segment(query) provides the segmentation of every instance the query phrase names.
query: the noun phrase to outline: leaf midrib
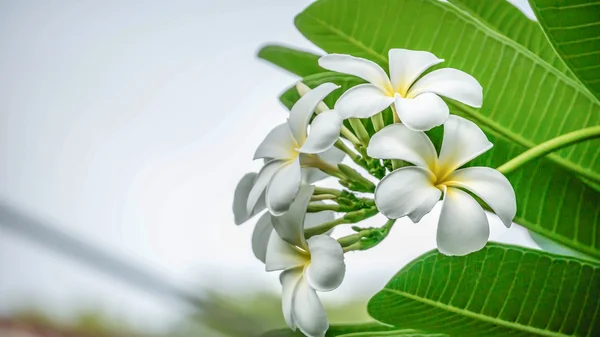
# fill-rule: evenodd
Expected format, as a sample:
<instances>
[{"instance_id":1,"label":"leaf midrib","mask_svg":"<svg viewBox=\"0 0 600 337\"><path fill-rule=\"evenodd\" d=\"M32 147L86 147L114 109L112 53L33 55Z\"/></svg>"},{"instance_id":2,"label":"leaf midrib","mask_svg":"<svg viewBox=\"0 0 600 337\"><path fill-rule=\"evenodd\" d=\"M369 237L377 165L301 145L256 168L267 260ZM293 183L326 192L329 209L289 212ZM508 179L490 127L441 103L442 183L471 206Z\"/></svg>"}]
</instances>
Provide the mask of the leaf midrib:
<instances>
[{"instance_id":1,"label":"leaf midrib","mask_svg":"<svg viewBox=\"0 0 600 337\"><path fill-rule=\"evenodd\" d=\"M437 301L425 298L406 292L394 289L386 288L381 291L386 291L401 296L435 307L464 316L475 319L513 329L529 333L533 333L545 336L560 337L565 337L570 336L559 332L555 332L534 327L529 326L514 322L507 321L497 318L488 316L453 306Z\"/></svg>"}]
</instances>

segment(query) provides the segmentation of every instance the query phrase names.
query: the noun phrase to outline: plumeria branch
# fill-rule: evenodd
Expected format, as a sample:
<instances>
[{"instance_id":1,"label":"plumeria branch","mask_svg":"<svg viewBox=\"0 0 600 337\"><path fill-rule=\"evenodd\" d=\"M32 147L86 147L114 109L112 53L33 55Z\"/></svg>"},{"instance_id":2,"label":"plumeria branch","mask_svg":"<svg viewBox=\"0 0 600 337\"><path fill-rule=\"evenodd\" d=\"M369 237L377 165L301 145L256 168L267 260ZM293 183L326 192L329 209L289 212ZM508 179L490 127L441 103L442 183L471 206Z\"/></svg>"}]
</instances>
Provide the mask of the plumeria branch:
<instances>
[{"instance_id":1,"label":"plumeria branch","mask_svg":"<svg viewBox=\"0 0 600 337\"><path fill-rule=\"evenodd\" d=\"M600 138L600 126L596 126L582 129L565 134L549 140L534 147L526 151L497 168L497 170L506 175L516 170L530 161L540 158L555 151L559 150L565 147L573 145L577 143L596 138Z\"/></svg>"}]
</instances>

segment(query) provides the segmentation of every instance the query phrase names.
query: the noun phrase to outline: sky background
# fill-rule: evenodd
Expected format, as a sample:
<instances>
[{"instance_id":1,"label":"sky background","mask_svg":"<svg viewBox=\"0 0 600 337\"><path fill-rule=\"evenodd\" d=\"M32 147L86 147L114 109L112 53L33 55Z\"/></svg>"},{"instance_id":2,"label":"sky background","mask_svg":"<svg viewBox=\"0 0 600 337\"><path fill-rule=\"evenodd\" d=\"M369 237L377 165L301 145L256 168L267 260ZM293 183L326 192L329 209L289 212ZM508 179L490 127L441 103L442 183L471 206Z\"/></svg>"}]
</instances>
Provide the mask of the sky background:
<instances>
[{"instance_id":1,"label":"sky background","mask_svg":"<svg viewBox=\"0 0 600 337\"><path fill-rule=\"evenodd\" d=\"M256 58L258 47L272 41L319 52L293 26L293 17L312 1L251 0L174 1L0 0L0 199L60 229L164 277L186 289L214 289L230 293L280 290L277 273L264 273L264 267L252 254L250 241L254 220L236 228L231 209L234 188L244 173L260 169L251 158L256 147L269 130L286 119L286 111L276 97L298 79ZM60 316L68 316L77 308L92 306L136 325L161 330L185 310L172 301L138 290L35 244L0 225L0 315L32 305L43 307ZM335 301L360 293L368 296L378 290L409 260L435 247L435 224L440 211L438 207L418 224L400 220L387 240L371 251L347 254L347 276L341 288L321 296L324 301ZM516 226L507 231L492 214L492 240L533 246L525 230ZM380 226L385 219L378 217L364 225ZM514 1L531 15L526 0Z\"/></svg>"}]
</instances>

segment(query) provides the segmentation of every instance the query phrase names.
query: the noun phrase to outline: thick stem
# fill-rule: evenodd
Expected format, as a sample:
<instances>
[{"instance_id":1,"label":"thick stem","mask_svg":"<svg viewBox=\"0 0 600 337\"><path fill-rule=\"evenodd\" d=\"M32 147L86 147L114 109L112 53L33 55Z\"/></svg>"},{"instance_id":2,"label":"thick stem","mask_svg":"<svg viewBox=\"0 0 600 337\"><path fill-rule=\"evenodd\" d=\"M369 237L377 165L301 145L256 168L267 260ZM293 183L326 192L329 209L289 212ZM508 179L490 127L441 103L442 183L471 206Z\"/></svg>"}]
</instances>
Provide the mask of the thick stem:
<instances>
[{"instance_id":1,"label":"thick stem","mask_svg":"<svg viewBox=\"0 0 600 337\"><path fill-rule=\"evenodd\" d=\"M538 145L526 151L497 168L497 170L506 175L514 171L529 162L565 147L587 140L600 137L600 126L595 126L583 129L582 129L565 134L552 139ZM574 173L578 173L576 168Z\"/></svg>"}]
</instances>

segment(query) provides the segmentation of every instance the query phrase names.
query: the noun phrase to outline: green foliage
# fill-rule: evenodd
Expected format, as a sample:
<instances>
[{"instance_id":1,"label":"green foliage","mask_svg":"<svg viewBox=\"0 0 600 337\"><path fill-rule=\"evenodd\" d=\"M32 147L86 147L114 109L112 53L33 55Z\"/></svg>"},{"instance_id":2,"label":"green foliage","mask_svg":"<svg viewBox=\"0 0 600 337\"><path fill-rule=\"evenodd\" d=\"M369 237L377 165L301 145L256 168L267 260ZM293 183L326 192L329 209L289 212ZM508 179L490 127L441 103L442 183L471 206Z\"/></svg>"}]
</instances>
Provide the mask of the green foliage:
<instances>
[{"instance_id":1,"label":"green foliage","mask_svg":"<svg viewBox=\"0 0 600 337\"><path fill-rule=\"evenodd\" d=\"M559 0L530 0L529 2L548 38L558 53L577 77L599 100L600 98L600 2L591 0Z\"/></svg>"},{"instance_id":2,"label":"green foliage","mask_svg":"<svg viewBox=\"0 0 600 337\"><path fill-rule=\"evenodd\" d=\"M558 56L549 42L546 38L542 29L535 21L529 19L517 8L505 0L488 0L484 1L476 0L450 0L448 1L460 9L468 13L490 28L520 44L538 56L552 66L572 78L574 77L565 64Z\"/></svg>"},{"instance_id":3,"label":"green foliage","mask_svg":"<svg viewBox=\"0 0 600 337\"><path fill-rule=\"evenodd\" d=\"M434 251L425 254L402 269L369 303L369 312L376 320L402 328L424 329L456 336L528 336L533 335L556 336L574 335L581 336L598 336L600 332L600 313L597 309L600 304L600 267L578 259L562 257L534 250L512 246L490 243L482 250L464 257L449 257Z\"/></svg>"},{"instance_id":4,"label":"green foliage","mask_svg":"<svg viewBox=\"0 0 600 337\"><path fill-rule=\"evenodd\" d=\"M370 59L387 69L387 53L390 48L405 48L417 50L427 50L446 60L443 66L460 69L475 76L484 88L483 108L477 110L451 101L453 113L460 112L515 143L528 148L556 136L585 127L600 124L600 102L579 84L518 43L503 35L450 4L432 0L413 1L409 0L353 1L325 0L314 3L297 16L295 22L299 30L310 40L328 53L343 53ZM595 181L600 181L600 139L569 147L549 156L554 161Z\"/></svg>"},{"instance_id":5,"label":"green foliage","mask_svg":"<svg viewBox=\"0 0 600 337\"><path fill-rule=\"evenodd\" d=\"M262 47L258 54L258 57L276 65L297 75L303 77L325 71L324 69L320 67L317 63L319 56L308 52L293 49L288 47L277 45L269 45Z\"/></svg>"}]
</instances>

